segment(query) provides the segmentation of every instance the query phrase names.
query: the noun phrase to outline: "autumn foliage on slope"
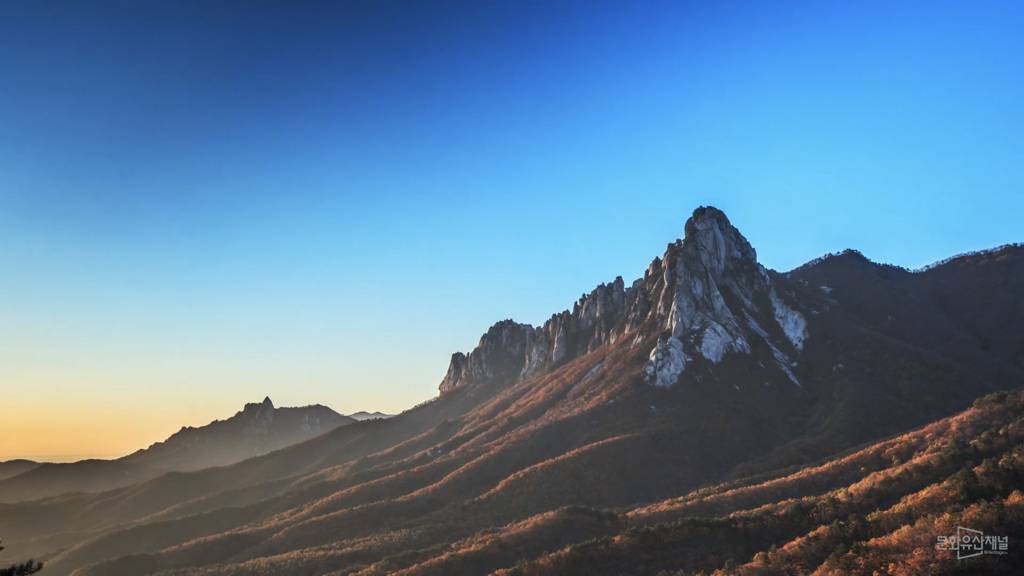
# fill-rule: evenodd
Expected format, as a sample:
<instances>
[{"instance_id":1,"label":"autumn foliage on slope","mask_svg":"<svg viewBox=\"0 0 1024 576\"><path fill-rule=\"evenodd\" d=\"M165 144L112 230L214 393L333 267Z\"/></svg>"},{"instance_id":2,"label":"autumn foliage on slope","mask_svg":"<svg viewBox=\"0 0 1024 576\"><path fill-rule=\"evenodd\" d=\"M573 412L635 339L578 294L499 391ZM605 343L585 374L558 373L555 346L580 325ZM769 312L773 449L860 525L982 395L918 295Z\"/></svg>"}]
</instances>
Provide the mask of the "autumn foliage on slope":
<instances>
[{"instance_id":1,"label":"autumn foliage on slope","mask_svg":"<svg viewBox=\"0 0 1024 576\"><path fill-rule=\"evenodd\" d=\"M839 575L844 574L1016 574L1024 564L1024 549L1011 546L1008 555L979 557L958 562L952 551L936 550L937 536L954 534L958 525L1019 540L1024 528L1024 391L988 395L963 413L840 458L790 474L745 486L726 485L629 511L624 516L634 528L566 548L501 572L503 576L649 574L686 575L700 573L722 575L793 574Z\"/></svg>"}]
</instances>

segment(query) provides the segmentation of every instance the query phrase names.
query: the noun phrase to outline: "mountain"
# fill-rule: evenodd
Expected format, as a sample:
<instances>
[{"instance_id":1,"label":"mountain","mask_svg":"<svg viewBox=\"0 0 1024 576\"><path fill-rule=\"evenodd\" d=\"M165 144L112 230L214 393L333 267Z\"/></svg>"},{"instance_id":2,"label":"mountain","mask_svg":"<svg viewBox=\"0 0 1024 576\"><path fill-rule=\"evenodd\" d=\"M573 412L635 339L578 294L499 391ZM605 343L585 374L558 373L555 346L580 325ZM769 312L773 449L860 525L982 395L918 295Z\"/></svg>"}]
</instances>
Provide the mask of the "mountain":
<instances>
[{"instance_id":1,"label":"mountain","mask_svg":"<svg viewBox=\"0 0 1024 576\"><path fill-rule=\"evenodd\" d=\"M0 462L0 480L18 475L22 473L37 467L41 464L37 462L23 459L17 459L8 461Z\"/></svg>"},{"instance_id":2,"label":"mountain","mask_svg":"<svg viewBox=\"0 0 1024 576\"><path fill-rule=\"evenodd\" d=\"M1010 545L1007 556L977 557L969 565L958 564L954 550L935 550L939 538L957 534L957 526L966 525L990 535L1008 535L1015 541L1024 530L1024 391L985 396L966 411L927 426L823 462L716 485L679 497L611 513L591 509L565 508L458 543L438 561L402 574L453 574L471 566L505 576L657 574L681 575L703 570L717 575L818 574L1016 574L1024 563L1024 550ZM544 531L555 525L590 524L589 538L546 553ZM497 569L511 552L532 559L510 569Z\"/></svg>"},{"instance_id":3,"label":"mountain","mask_svg":"<svg viewBox=\"0 0 1024 576\"><path fill-rule=\"evenodd\" d=\"M0 480L0 503L40 498L73 492L98 492L148 479L170 471L188 471L231 464L306 440L354 420L321 405L293 408L275 408L271 400L266 397L262 403L250 403L233 416L225 420L218 420L201 427L185 427L163 441L116 460L87 460L71 463L49 463L28 467L22 473Z\"/></svg>"},{"instance_id":4,"label":"mountain","mask_svg":"<svg viewBox=\"0 0 1024 576\"><path fill-rule=\"evenodd\" d=\"M347 415L348 417L358 421L376 419L380 419L389 418L393 416L392 414L386 414L379 411L375 412L360 411L355 413Z\"/></svg>"},{"instance_id":5,"label":"mountain","mask_svg":"<svg viewBox=\"0 0 1024 576\"><path fill-rule=\"evenodd\" d=\"M150 467L184 471L228 464L285 447L321 434L341 425L352 423L355 419L337 413L323 405L276 408L267 396L261 403L249 403L239 412L230 418L197 428L185 427L165 440L123 458L125 462L141 463Z\"/></svg>"},{"instance_id":6,"label":"mountain","mask_svg":"<svg viewBox=\"0 0 1024 576\"><path fill-rule=\"evenodd\" d=\"M767 270L758 263L755 250L720 210L707 207L694 211L677 239L629 286L620 277L601 285L538 327L504 319L487 330L473 350L453 355L437 397L392 418L357 422L280 450L217 468L169 474L104 492L0 505L0 532L23 553L46 560L49 573L86 575L389 574L590 573L609 573L720 569L801 573L822 569L871 574L868 557L910 568L931 533L961 516L992 532L1015 530L1018 433L1022 403L1018 392L997 394L970 408L975 398L1020 385L1024 371L1024 249L1015 246L959 257L919 273L875 263L853 250L828 256L786 273ZM933 525L898 535L905 547L863 552L883 530L898 531L901 519ZM942 489L934 507L908 512L899 502L932 485ZM787 542L815 543L820 526L836 531L826 558ZM955 500L942 488L952 474L971 488ZM868 514L895 506L894 514L877 524ZM933 468L917 467L944 454L949 457ZM622 567L635 554L636 570Z\"/></svg>"}]
</instances>

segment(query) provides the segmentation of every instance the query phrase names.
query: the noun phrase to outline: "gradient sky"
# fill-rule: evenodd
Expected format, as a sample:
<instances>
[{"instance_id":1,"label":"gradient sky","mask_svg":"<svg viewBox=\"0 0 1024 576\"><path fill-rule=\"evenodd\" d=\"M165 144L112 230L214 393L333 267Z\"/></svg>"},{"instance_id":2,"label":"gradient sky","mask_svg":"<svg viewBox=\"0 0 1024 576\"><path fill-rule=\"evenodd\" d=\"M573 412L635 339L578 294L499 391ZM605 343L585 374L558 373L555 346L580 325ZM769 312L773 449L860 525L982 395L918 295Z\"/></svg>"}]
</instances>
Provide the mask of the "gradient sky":
<instances>
[{"instance_id":1,"label":"gradient sky","mask_svg":"<svg viewBox=\"0 0 1024 576\"><path fill-rule=\"evenodd\" d=\"M537 324L597 284L620 275L631 281L677 236L693 207L713 203L727 212L769 267L784 270L829 251L855 246L873 259L913 267L956 253L1024 239L1024 4L1017 2L392 2L25 2L0 8L0 458L123 454L162 438L184 425L200 425L269 394L279 406L322 402L344 413L362 409L397 411L433 396L453 351L470 349L489 324L506 317Z\"/></svg>"}]
</instances>

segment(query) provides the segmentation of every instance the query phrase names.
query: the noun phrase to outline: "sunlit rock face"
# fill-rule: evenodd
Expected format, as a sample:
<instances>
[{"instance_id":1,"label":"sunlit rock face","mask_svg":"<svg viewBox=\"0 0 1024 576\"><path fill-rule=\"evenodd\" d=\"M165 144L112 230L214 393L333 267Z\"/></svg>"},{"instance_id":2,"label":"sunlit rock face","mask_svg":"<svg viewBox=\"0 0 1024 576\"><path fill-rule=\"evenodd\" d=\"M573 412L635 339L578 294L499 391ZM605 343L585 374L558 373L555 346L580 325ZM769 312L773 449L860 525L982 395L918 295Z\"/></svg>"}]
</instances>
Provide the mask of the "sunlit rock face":
<instances>
[{"instance_id":1,"label":"sunlit rock face","mask_svg":"<svg viewBox=\"0 0 1024 576\"><path fill-rule=\"evenodd\" d=\"M452 355L447 373L438 388L442 394L453 390L463 384L463 371L465 367L466 359L466 355L461 352L457 352Z\"/></svg>"},{"instance_id":2,"label":"sunlit rock face","mask_svg":"<svg viewBox=\"0 0 1024 576\"><path fill-rule=\"evenodd\" d=\"M663 259L664 283L660 300L658 326L681 343L683 354L690 358L700 357L712 363L720 362L729 355L751 353L753 340L760 339L767 343L775 361L791 380L797 382L791 371L794 362L775 341L781 333L798 352L807 336L806 322L800 313L783 302L776 292L771 276L757 261L755 250L720 209L703 207L696 210L686 224L684 239L669 246ZM666 373L647 370L648 382L665 387ZM779 330L766 330L762 325L773 321Z\"/></svg>"},{"instance_id":3,"label":"sunlit rock face","mask_svg":"<svg viewBox=\"0 0 1024 576\"><path fill-rule=\"evenodd\" d=\"M614 341L618 333L617 326L624 316L635 289L627 290L621 277L617 277L613 282L599 285L589 294L585 294L574 304L573 309L554 314L543 326L537 327L505 320L493 325L481 338L476 348L468 354L459 353L453 354L448 371L439 388L443 394L465 386L483 382L512 381L538 374L595 349L600 345Z\"/></svg>"},{"instance_id":4,"label":"sunlit rock face","mask_svg":"<svg viewBox=\"0 0 1024 576\"><path fill-rule=\"evenodd\" d=\"M681 342L674 337L662 337L649 355L649 360L644 373L646 380L658 387L669 387L675 384L686 365L687 357Z\"/></svg>"},{"instance_id":5,"label":"sunlit rock face","mask_svg":"<svg viewBox=\"0 0 1024 576\"><path fill-rule=\"evenodd\" d=\"M719 362L726 354L750 351L743 324L743 310L754 307L754 295L768 286L768 275L756 261L756 253L746 240L729 222L724 213L714 208L697 209L685 226L686 234L682 242L671 247L666 255L666 290L671 296L671 305L665 321L665 329L682 342L686 348L713 362ZM733 295L734 305L741 309L735 314L725 299L726 294Z\"/></svg>"},{"instance_id":6,"label":"sunlit rock face","mask_svg":"<svg viewBox=\"0 0 1024 576\"><path fill-rule=\"evenodd\" d=\"M481 338L477 347L467 355L460 353L454 354L447 373L440 387L441 392L447 392L474 382L497 380L506 380L517 377L525 372L529 364L537 362L530 357L536 350L536 339L543 336L539 331L530 325L517 323L510 320L504 320L492 326Z\"/></svg>"},{"instance_id":7,"label":"sunlit rock face","mask_svg":"<svg viewBox=\"0 0 1024 576\"><path fill-rule=\"evenodd\" d=\"M804 342L807 337L807 323L803 316L798 312L787 305L782 301L773 289L770 293L770 297L775 319L788 339L797 350L802 350Z\"/></svg>"},{"instance_id":8,"label":"sunlit rock face","mask_svg":"<svg viewBox=\"0 0 1024 576\"><path fill-rule=\"evenodd\" d=\"M582 296L570 310L553 315L543 326L535 327L506 320L492 326L469 355L456 352L440 388L442 394L481 382L514 381L540 373L601 347L628 338L631 346L657 335L657 345L649 353L644 379L659 388L673 386L694 358L718 363L732 354L750 354L755 338L767 341L775 362L795 381L790 369L796 361L790 356L800 351L808 335L806 321L797 309L780 298L767 271L757 262L755 250L720 209L701 207L686 221L683 238L668 245L663 256L653 260L644 275L627 287L620 276Z\"/></svg>"}]
</instances>

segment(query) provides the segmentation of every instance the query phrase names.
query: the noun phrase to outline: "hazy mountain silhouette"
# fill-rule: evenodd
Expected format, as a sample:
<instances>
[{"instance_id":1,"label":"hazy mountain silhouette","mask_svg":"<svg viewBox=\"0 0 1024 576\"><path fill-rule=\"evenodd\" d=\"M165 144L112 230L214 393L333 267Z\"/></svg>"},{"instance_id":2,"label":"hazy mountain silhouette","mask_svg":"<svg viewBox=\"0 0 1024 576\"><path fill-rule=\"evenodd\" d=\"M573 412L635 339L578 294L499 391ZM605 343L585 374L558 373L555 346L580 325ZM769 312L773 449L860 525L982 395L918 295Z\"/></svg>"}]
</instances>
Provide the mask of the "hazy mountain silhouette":
<instances>
[{"instance_id":1,"label":"hazy mountain silhouette","mask_svg":"<svg viewBox=\"0 0 1024 576\"><path fill-rule=\"evenodd\" d=\"M28 500L72 492L96 492L126 485L171 471L187 471L230 464L308 439L354 420L321 405L293 408L276 408L268 397L263 402L246 404L242 410L226 420L218 420L201 427L185 427L165 440L114 461L93 459L70 463L48 463L26 467L24 471L0 481L0 502Z\"/></svg>"},{"instance_id":2,"label":"hazy mountain silhouette","mask_svg":"<svg viewBox=\"0 0 1024 576\"><path fill-rule=\"evenodd\" d=\"M23 459L17 459L8 461L0 462L0 480L11 477L16 476L39 466L41 464L34 461Z\"/></svg>"},{"instance_id":3,"label":"hazy mountain silhouette","mask_svg":"<svg viewBox=\"0 0 1024 576\"><path fill-rule=\"evenodd\" d=\"M355 413L347 415L351 418L359 421L366 420L382 418L390 418L393 414L386 414L378 411L374 412L360 411Z\"/></svg>"}]
</instances>

